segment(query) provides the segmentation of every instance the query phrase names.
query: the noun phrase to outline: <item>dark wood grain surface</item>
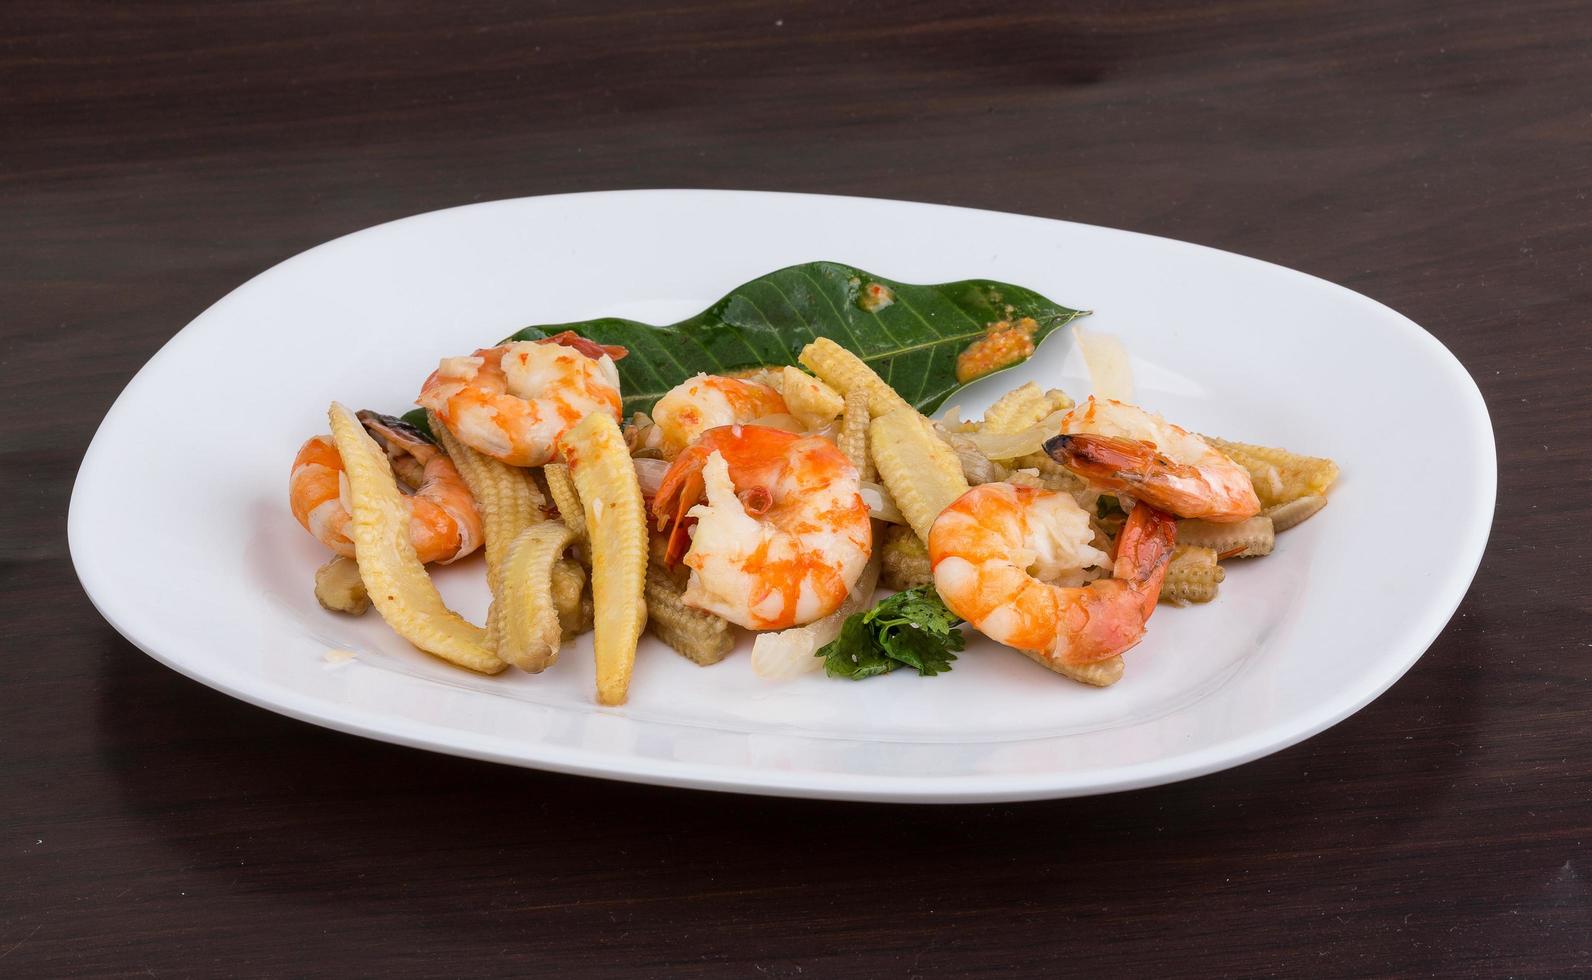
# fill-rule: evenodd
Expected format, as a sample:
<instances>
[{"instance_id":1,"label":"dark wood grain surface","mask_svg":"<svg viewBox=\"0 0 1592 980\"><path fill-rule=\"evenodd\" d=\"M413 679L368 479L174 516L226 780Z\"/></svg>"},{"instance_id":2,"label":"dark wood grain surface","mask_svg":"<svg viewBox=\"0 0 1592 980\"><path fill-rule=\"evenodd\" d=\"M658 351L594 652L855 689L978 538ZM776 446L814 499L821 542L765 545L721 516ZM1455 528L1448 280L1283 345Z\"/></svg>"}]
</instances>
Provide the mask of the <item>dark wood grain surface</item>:
<instances>
[{"instance_id":1,"label":"dark wood grain surface","mask_svg":"<svg viewBox=\"0 0 1592 980\"><path fill-rule=\"evenodd\" d=\"M468 974L634 976L1565 975L1592 970L1592 352L1592 9L1583 2L1300 4L1258 0L1173 4L442 3L13 3L0 8L0 572L0 973L14 976ZM885 196L1017 211L1135 229L1255 255L1346 284L1413 316L1460 356L1488 399L1500 447L1500 506L1489 551L1468 598L1425 658L1384 697L1336 728L1276 756L1191 783L1094 799L947 808L828 804L671 791L502 768L357 740L240 704L156 665L100 621L72 575L64 535L67 498L83 448L123 383L182 325L245 278L327 238L414 212L515 195L648 186L744 187ZM1398 548L1398 527L1367 547Z\"/></svg>"}]
</instances>

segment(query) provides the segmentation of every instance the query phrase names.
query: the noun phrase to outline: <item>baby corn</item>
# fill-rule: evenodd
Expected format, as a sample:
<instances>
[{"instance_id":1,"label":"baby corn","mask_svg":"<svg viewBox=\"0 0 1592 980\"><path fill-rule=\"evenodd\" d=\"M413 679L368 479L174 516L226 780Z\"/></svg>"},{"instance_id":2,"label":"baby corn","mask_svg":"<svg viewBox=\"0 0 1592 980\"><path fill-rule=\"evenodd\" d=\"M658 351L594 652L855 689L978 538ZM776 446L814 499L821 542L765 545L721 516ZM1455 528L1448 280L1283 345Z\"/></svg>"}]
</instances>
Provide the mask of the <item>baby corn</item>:
<instances>
[{"instance_id":1,"label":"baby corn","mask_svg":"<svg viewBox=\"0 0 1592 980\"><path fill-rule=\"evenodd\" d=\"M850 351L827 338L819 338L806 346L798 356L798 361L844 395L856 390L868 392L871 415L878 417L900 408L909 407L907 402L861 359Z\"/></svg>"},{"instance_id":2,"label":"baby corn","mask_svg":"<svg viewBox=\"0 0 1592 980\"><path fill-rule=\"evenodd\" d=\"M649 560L646 578L645 597L648 615L646 628L679 653L698 665L709 665L721 661L734 646L734 638L726 621L718 616L687 606L681 600L683 589L678 577L664 566L658 554Z\"/></svg>"},{"instance_id":3,"label":"baby corn","mask_svg":"<svg viewBox=\"0 0 1592 980\"><path fill-rule=\"evenodd\" d=\"M409 518L384 453L368 435L352 411L334 401L328 411L332 434L343 463L349 487L350 534L354 541L361 579L379 614L395 632L419 648L458 665L484 673L495 673L507 666L489 649L485 631L464 620L446 606L416 555L410 539Z\"/></svg>"},{"instance_id":4,"label":"baby corn","mask_svg":"<svg viewBox=\"0 0 1592 980\"><path fill-rule=\"evenodd\" d=\"M870 451L882 479L898 508L921 540L926 541L931 526L941 511L969 489L956 454L931 431L929 423L913 408L904 405L872 420L869 430Z\"/></svg>"},{"instance_id":5,"label":"baby corn","mask_svg":"<svg viewBox=\"0 0 1592 980\"><path fill-rule=\"evenodd\" d=\"M1159 599L1176 604L1211 602L1216 596L1219 585L1226 574L1218 562L1218 553L1211 548L1185 545L1178 545L1173 551L1161 589Z\"/></svg>"},{"instance_id":6,"label":"baby corn","mask_svg":"<svg viewBox=\"0 0 1592 980\"><path fill-rule=\"evenodd\" d=\"M526 528L512 543L502 567L501 590L494 598L494 609L501 623L496 650L501 658L528 672L540 672L556 661L563 636L563 625L554 595L553 574L562 554L576 539L575 533L561 523L546 522ZM578 612L579 591L573 601Z\"/></svg>"},{"instance_id":7,"label":"baby corn","mask_svg":"<svg viewBox=\"0 0 1592 980\"><path fill-rule=\"evenodd\" d=\"M560 463L549 463L543 467L542 471L555 507L564 523L582 537L586 535L586 526L578 492L571 478L568 466Z\"/></svg>"},{"instance_id":8,"label":"baby corn","mask_svg":"<svg viewBox=\"0 0 1592 980\"><path fill-rule=\"evenodd\" d=\"M360 576L357 562L353 559L337 555L318 569L315 574L315 596L324 609L356 616L364 614L370 608L370 599Z\"/></svg>"},{"instance_id":9,"label":"baby corn","mask_svg":"<svg viewBox=\"0 0 1592 980\"><path fill-rule=\"evenodd\" d=\"M482 522L487 581L492 597L487 623L488 641L503 660L522 666L528 655L510 643L503 650L507 635L525 636L525 624L511 625L505 622L503 596L508 584L504 578L504 570L510 548L524 530L544 520L543 499L528 472L482 454L461 442L435 412L427 412L431 430L445 450L469 489ZM516 591L523 594L523 588L516 586Z\"/></svg>"},{"instance_id":10,"label":"baby corn","mask_svg":"<svg viewBox=\"0 0 1592 980\"><path fill-rule=\"evenodd\" d=\"M796 367L787 365L783 370L780 389L789 412L810 430L821 428L840 415L844 407L844 398L824 381L806 374Z\"/></svg>"},{"instance_id":11,"label":"baby corn","mask_svg":"<svg viewBox=\"0 0 1592 980\"><path fill-rule=\"evenodd\" d=\"M643 501L634 467L616 421L606 413L593 413L567 432L561 443L575 490L581 503L593 562L592 587L596 616L594 645L597 670L597 696L600 703L614 706L625 702L638 643L647 615L644 596L648 547Z\"/></svg>"},{"instance_id":12,"label":"baby corn","mask_svg":"<svg viewBox=\"0 0 1592 980\"><path fill-rule=\"evenodd\" d=\"M1222 558L1265 556L1274 548L1274 531L1270 517L1259 515L1244 521L1235 523L1217 523L1190 519L1177 521L1177 540L1180 545L1209 548Z\"/></svg>"},{"instance_id":13,"label":"baby corn","mask_svg":"<svg viewBox=\"0 0 1592 980\"><path fill-rule=\"evenodd\" d=\"M1320 511L1327 503L1326 496L1310 495L1270 507L1262 512L1267 517L1273 522L1273 530L1278 533L1291 529Z\"/></svg>"},{"instance_id":14,"label":"baby corn","mask_svg":"<svg viewBox=\"0 0 1592 980\"><path fill-rule=\"evenodd\" d=\"M868 450L868 430L871 419L869 407L870 397L866 390L858 389L846 395L843 404L842 424L837 439L837 446L857 468L861 480L872 482L876 475Z\"/></svg>"},{"instance_id":15,"label":"baby corn","mask_svg":"<svg viewBox=\"0 0 1592 980\"><path fill-rule=\"evenodd\" d=\"M1269 508L1308 496L1323 496L1338 477L1338 466L1330 459L1306 456L1278 448L1229 441L1211 437L1204 437L1214 446L1249 472L1257 495L1263 507Z\"/></svg>"}]
</instances>

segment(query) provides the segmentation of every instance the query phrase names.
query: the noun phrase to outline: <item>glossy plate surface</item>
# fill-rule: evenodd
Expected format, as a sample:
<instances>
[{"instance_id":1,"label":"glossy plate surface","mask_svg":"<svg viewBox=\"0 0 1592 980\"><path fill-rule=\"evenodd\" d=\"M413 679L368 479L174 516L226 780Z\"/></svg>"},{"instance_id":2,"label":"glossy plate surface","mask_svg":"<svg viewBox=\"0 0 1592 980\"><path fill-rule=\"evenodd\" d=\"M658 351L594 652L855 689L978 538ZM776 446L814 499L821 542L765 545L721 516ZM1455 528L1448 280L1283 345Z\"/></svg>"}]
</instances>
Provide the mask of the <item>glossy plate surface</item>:
<instances>
[{"instance_id":1,"label":"glossy plate surface","mask_svg":"<svg viewBox=\"0 0 1592 980\"><path fill-rule=\"evenodd\" d=\"M176 670L249 702L328 727L417 747L545 769L672 785L797 796L930 802L1050 798L1147 786L1223 769L1293 744L1352 714L1403 675L1445 625L1477 569L1492 517L1497 469L1487 409L1466 371L1435 339L1398 313L1344 288L1274 265L1172 240L1045 219L913 203L749 192L647 191L516 199L421 215L352 234L292 258L239 287L174 337L129 384L96 434L74 488L68 532L76 570L98 610L131 642ZM626 707L595 706L589 635L545 674L479 677L430 659L393 636L373 613L357 620L322 612L311 592L312 571L326 556L286 509L287 470L300 442L324 429L328 401L401 412L438 359L488 344L522 326L612 314L665 323L698 310L738 283L783 265L828 258L911 283L985 277L1027 285L1062 303L1097 311L1086 325L1121 337L1133 356L1139 402L1194 430L1334 457L1344 472L1325 512L1283 537L1270 558L1232 563L1216 603L1158 612L1119 685L1096 691L1051 675L1018 654L977 640L949 674L927 680L904 672L855 684L813 675L778 685L752 675L745 647L717 667L698 668L646 637ZM1082 395L1086 376L1069 337L1058 332L1028 364L954 398L973 414L1008 387L1031 378ZM487 596L478 559L437 574L449 602L479 622Z\"/></svg>"}]
</instances>

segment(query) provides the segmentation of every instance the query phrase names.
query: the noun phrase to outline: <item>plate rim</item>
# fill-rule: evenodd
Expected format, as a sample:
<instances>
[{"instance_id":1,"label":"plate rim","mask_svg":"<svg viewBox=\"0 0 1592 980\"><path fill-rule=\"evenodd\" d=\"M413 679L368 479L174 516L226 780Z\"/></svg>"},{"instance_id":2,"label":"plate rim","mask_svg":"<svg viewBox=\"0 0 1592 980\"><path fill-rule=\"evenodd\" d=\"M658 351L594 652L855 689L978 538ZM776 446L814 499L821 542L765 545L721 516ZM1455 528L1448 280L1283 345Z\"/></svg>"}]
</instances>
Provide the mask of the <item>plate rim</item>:
<instances>
[{"instance_id":1,"label":"plate rim","mask_svg":"<svg viewBox=\"0 0 1592 980\"><path fill-rule=\"evenodd\" d=\"M1026 214L899 199L754 190L651 188L534 195L465 204L397 218L332 238L267 267L215 300L161 345L122 388L97 427L75 475L67 515L68 548L75 573L96 611L124 638L154 660L206 686L250 704L321 727L399 745L521 767L646 784L761 795L904 803L976 803L1050 799L1119 792L1185 780L1232 768L1296 745L1358 712L1404 676L1435 642L1470 589L1489 540L1496 507L1497 477L1496 439L1486 402L1469 371L1437 337L1391 307L1347 287L1286 266L1197 243L1106 226ZM1470 462L1480 493L1445 579L1433 592L1418 630L1400 655L1310 711L1202 748L1102 770L1048 770L1040 773L913 776L778 770L743 764L727 765L652 758L500 738L376 712L299 693L276 681L238 671L223 661L204 664L162 651L107 608L116 583L100 579L92 566L78 502L96 491L83 478L105 450L104 429L130 394L181 341L195 323L259 280L329 247L406 222L415 222L470 208L489 209L532 199L685 195L863 201L1058 223L1217 253L1229 261L1256 263L1330 288L1354 302L1366 305L1428 350L1428 362L1443 372L1462 397L1466 430L1478 449ZM617 712L592 705L594 713Z\"/></svg>"}]
</instances>

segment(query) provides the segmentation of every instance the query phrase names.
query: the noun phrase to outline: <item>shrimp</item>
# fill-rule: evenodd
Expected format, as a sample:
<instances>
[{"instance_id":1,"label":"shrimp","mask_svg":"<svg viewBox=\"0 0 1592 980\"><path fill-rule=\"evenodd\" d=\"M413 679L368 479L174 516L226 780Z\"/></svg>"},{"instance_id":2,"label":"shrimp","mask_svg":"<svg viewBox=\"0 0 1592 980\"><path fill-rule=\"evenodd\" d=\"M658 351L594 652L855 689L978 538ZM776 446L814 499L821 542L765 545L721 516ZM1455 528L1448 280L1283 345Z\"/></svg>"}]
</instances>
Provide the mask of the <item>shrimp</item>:
<instances>
[{"instance_id":1,"label":"shrimp","mask_svg":"<svg viewBox=\"0 0 1592 980\"><path fill-rule=\"evenodd\" d=\"M654 406L652 416L661 433L663 454L671 459L708 429L726 425L745 424L767 416L788 413L787 405L780 392L768 385L753 381L704 374L700 374L668 391Z\"/></svg>"},{"instance_id":2,"label":"shrimp","mask_svg":"<svg viewBox=\"0 0 1592 980\"><path fill-rule=\"evenodd\" d=\"M1062 418L1061 434L1048 439L1043 447L1050 456L1097 489L1121 491L1176 516L1225 523L1243 521L1260 513L1260 504L1247 471L1201 438L1139 407L1113 400L1098 400L1092 397Z\"/></svg>"},{"instance_id":3,"label":"shrimp","mask_svg":"<svg viewBox=\"0 0 1592 980\"><path fill-rule=\"evenodd\" d=\"M662 530L671 531L667 561L672 565L682 560L691 571L683 602L753 630L775 630L811 622L837 610L861 575L873 548L868 508L860 495L857 469L829 440L762 426L735 425L709 429L675 459L662 480L652 508ZM706 503L697 503L705 489Z\"/></svg>"},{"instance_id":4,"label":"shrimp","mask_svg":"<svg viewBox=\"0 0 1592 980\"><path fill-rule=\"evenodd\" d=\"M1107 555L1092 546L1088 515L1069 494L1002 483L975 486L947 507L933 523L927 544L935 585L947 607L992 639L1026 652L1049 666L1075 666L1107 659L1132 647L1141 639L1156 602L1176 538L1175 522L1170 516L1146 504L1135 505L1119 537L1110 577L1080 585L1088 567L1108 565Z\"/></svg>"},{"instance_id":5,"label":"shrimp","mask_svg":"<svg viewBox=\"0 0 1592 980\"><path fill-rule=\"evenodd\" d=\"M562 434L589 414L605 411L619 419L621 408L620 383L614 361L626 355L623 347L603 347L567 331L544 340L511 342L477 351L471 356L445 358L423 384L417 403L436 413L462 442L485 454L515 466L540 466L556 458Z\"/></svg>"},{"instance_id":6,"label":"shrimp","mask_svg":"<svg viewBox=\"0 0 1592 980\"><path fill-rule=\"evenodd\" d=\"M450 563L473 552L483 541L481 521L469 491L450 459L411 425L395 418L363 410L358 416L374 439L385 448L396 474L416 489L405 498L411 510L410 537L420 562ZM318 435L306 441L295 457L289 487L291 511L302 526L340 556L356 556L349 528L351 517L347 507L343 462L330 436Z\"/></svg>"}]
</instances>

